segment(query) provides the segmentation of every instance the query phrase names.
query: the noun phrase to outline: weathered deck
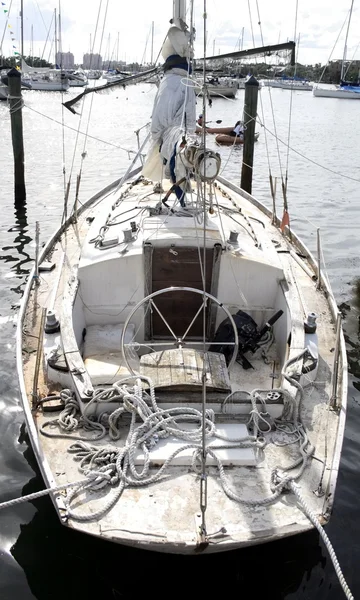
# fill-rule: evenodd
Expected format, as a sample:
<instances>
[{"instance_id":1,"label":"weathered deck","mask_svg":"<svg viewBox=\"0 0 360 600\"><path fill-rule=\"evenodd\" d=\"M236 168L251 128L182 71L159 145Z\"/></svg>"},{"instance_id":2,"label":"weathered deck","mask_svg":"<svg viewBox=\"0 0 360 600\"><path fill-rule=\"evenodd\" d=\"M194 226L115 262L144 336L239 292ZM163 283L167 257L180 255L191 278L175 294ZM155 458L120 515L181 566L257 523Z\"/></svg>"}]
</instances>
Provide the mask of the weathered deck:
<instances>
[{"instance_id":1,"label":"weathered deck","mask_svg":"<svg viewBox=\"0 0 360 600\"><path fill-rule=\"evenodd\" d=\"M269 255L277 253L286 276L288 290L299 299L300 312L299 319L304 319L309 312L318 314L319 368L316 382L306 387L300 413L311 443L316 447L315 455L299 482L300 490L314 511L322 519L329 515L339 461L345 410L345 397L339 385L340 413L329 408L334 351L336 340L335 325L327 297L288 252L288 242L260 210L232 190L231 199L221 198L222 203L237 203L243 211L264 223L270 240ZM206 518L209 545L205 551L217 551L264 542L311 528L310 522L297 506L293 495L285 494L272 505L254 507L246 504L246 500L260 500L271 495L270 487L271 473L275 466L286 467L299 457L297 444L278 445L289 440L280 431L263 434L267 442L265 450L256 453L257 465L249 467L224 468L228 485L245 503L232 501L224 492L215 467L209 467ZM199 476L187 467L175 466L168 468L168 476L155 484L144 487L127 488L115 506L98 521L84 523L68 520L67 525L85 532L119 542L164 551L194 553L198 540L200 484ZM52 308L60 314L63 294L73 276L73 268L79 261L81 248L89 228L89 220L101 209L97 203L82 213L77 224L72 224L60 237L45 258L57 264L54 270L41 273L40 285L34 286L30 294L23 325L24 378L28 405L26 412L30 436L47 485L61 484L81 479L77 463L67 451L72 439L50 438L35 433L45 421L57 418L57 413L43 413L40 409L30 412L36 361L36 352L42 308ZM266 364L258 357L252 360L256 373L244 370L236 364L231 374L231 390L276 387L281 380L277 365L277 357L273 355L273 360ZM78 501L77 510L82 513L90 513L100 508L104 499L117 492L115 487L96 494L88 493L91 502ZM49 394L45 374L41 365L37 387L40 397ZM264 226L252 220L253 231L261 236ZM316 496L323 472L322 487L327 493L323 496ZM122 445L128 430L124 424L122 438L115 445ZM63 518L62 499L55 503ZM243 423L246 419L239 416L231 422ZM307 259L302 259L309 269L311 265Z\"/></svg>"}]
</instances>

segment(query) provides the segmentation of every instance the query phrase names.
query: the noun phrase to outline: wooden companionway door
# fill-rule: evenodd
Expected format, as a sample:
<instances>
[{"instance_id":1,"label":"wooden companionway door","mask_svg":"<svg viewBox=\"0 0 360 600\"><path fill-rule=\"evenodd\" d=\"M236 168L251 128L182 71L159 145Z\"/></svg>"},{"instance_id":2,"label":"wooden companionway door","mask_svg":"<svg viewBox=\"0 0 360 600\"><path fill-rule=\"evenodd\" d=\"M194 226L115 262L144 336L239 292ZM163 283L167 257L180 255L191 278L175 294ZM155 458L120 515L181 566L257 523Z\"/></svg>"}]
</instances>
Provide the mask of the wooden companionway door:
<instances>
[{"instance_id":1,"label":"wooden companionway door","mask_svg":"<svg viewBox=\"0 0 360 600\"><path fill-rule=\"evenodd\" d=\"M147 294L173 286L190 287L203 290L203 284L200 260L204 261L204 252L196 247L182 247L174 246L159 248L148 245L145 248L145 275L147 286ZM159 310L175 334L180 337L184 334L202 304L203 300L202 295L180 290L175 292L168 292L158 296L153 299ZM205 259L206 263L205 274L206 291L216 296L219 272L221 249L221 245L217 244L212 248L206 248ZM155 309L146 312L146 339L165 339L171 337L169 330ZM206 312L206 335L208 339L214 335L216 308L211 305ZM203 338L203 315L202 310L188 333L188 338Z\"/></svg>"}]
</instances>

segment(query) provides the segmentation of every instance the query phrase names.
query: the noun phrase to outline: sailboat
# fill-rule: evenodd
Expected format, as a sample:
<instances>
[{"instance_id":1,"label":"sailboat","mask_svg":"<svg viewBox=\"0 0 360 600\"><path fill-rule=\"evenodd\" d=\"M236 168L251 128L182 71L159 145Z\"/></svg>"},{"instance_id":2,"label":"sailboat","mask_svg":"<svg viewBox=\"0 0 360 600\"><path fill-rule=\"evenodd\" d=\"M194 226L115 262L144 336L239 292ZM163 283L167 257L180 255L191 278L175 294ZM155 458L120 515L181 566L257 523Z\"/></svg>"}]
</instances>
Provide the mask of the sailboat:
<instances>
[{"instance_id":1,"label":"sailboat","mask_svg":"<svg viewBox=\"0 0 360 600\"><path fill-rule=\"evenodd\" d=\"M6 86L0 79L0 100L6 100L8 99L9 91L7 84Z\"/></svg>"},{"instance_id":2,"label":"sailboat","mask_svg":"<svg viewBox=\"0 0 360 600\"><path fill-rule=\"evenodd\" d=\"M341 68L340 83L339 85L333 88L314 87L313 92L314 96L319 97L339 98L346 99L360 99L360 87L358 84L345 81L345 74L348 37L353 9L354 0L351 0L351 4L350 9L345 40L342 64Z\"/></svg>"},{"instance_id":3,"label":"sailboat","mask_svg":"<svg viewBox=\"0 0 360 600\"><path fill-rule=\"evenodd\" d=\"M66 73L62 70L45 67L32 67L27 64L23 58L21 64L21 68L23 76L23 81L28 82L32 90L41 91L67 91L69 88L69 81Z\"/></svg>"},{"instance_id":4,"label":"sailboat","mask_svg":"<svg viewBox=\"0 0 360 600\"><path fill-rule=\"evenodd\" d=\"M338 472L345 423L347 392L347 362L341 320L331 288L315 258L290 228L286 210L282 221L250 193L220 176L221 157L196 138L195 90L189 77L193 32L186 25L185 0L174 0L172 23L162 50L164 70L152 113L151 143L144 166L136 167L136 157L122 177L73 210L38 255L22 300L17 331L17 361L22 402L31 443L59 518L65 526L109 541L154 551L187 554L218 552L266 542L306 531L330 518ZM95 91L87 88L79 98ZM251 122L244 133L251 136ZM64 103L71 108L76 98ZM113 83L95 89L108 89Z\"/></svg>"},{"instance_id":5,"label":"sailboat","mask_svg":"<svg viewBox=\"0 0 360 600\"><path fill-rule=\"evenodd\" d=\"M24 59L22 53L21 64L21 69L23 76L23 81L28 82L32 90L41 91L67 91L69 88L69 78L66 72L61 68L61 69L45 67L33 67L27 64ZM54 9L54 27L55 31L54 35L55 43L55 63L56 65L57 47L57 22L56 9ZM21 12L21 27L23 22L23 9ZM81 83L81 85L87 85L87 79L85 83ZM59 17L59 30L60 28L60 15Z\"/></svg>"},{"instance_id":6,"label":"sailboat","mask_svg":"<svg viewBox=\"0 0 360 600\"><path fill-rule=\"evenodd\" d=\"M264 86L268 87L279 88L288 90L292 90L309 91L313 90L313 85L305 78L295 76L291 77L284 75L278 78L272 79L264 80Z\"/></svg>"}]
</instances>

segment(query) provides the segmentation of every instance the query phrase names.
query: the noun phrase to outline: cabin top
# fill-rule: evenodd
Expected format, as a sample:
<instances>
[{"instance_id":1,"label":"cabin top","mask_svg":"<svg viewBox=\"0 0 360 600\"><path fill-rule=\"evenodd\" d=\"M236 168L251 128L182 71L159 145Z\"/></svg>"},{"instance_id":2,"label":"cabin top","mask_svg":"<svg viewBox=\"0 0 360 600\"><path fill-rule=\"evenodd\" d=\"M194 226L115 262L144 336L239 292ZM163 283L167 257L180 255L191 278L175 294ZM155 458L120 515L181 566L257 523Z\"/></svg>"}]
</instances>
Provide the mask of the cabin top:
<instances>
[{"instance_id":1,"label":"cabin top","mask_svg":"<svg viewBox=\"0 0 360 600\"><path fill-rule=\"evenodd\" d=\"M106 210L102 209L95 217L88 233L87 240L83 248L79 268L124 257L129 257L142 254L144 245L149 244L155 248L174 247L203 247L211 248L218 245L238 256L282 268L275 247L270 238L266 239L261 234L261 245L257 233L266 226L261 220L262 214L256 207L242 206L242 197L234 193L232 197L223 197L218 190L216 198L208 199L205 220L205 233L202 207L190 202L185 208L179 207L173 194L166 201L166 206L162 202L166 192L159 193L153 192L153 185L141 182L128 186L127 191L109 196ZM104 214L108 215L104 221Z\"/></svg>"}]
</instances>

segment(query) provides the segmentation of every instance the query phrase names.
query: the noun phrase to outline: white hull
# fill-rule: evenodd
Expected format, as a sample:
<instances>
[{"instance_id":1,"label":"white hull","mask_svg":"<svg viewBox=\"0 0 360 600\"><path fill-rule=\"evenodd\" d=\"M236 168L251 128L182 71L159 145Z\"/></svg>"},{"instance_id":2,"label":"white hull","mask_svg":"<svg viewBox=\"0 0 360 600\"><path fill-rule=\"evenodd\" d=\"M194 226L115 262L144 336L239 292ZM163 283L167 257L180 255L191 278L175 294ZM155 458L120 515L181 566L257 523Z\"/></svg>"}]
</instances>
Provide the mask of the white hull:
<instances>
[{"instance_id":1,"label":"white hull","mask_svg":"<svg viewBox=\"0 0 360 600\"><path fill-rule=\"evenodd\" d=\"M280 87L283 89L290 90L306 91L310 91L314 88L313 87L311 84L297 84L287 83L283 83Z\"/></svg>"},{"instance_id":2,"label":"white hull","mask_svg":"<svg viewBox=\"0 0 360 600\"><path fill-rule=\"evenodd\" d=\"M271 87L289 90L309 91L313 90L313 86L311 84L298 82L289 82L281 81L267 80L263 80L263 85L266 87Z\"/></svg>"},{"instance_id":3,"label":"white hull","mask_svg":"<svg viewBox=\"0 0 360 600\"><path fill-rule=\"evenodd\" d=\"M31 79L31 89L38 91L67 91L69 88L69 84L66 80L66 82L47 81L37 80Z\"/></svg>"},{"instance_id":4,"label":"white hull","mask_svg":"<svg viewBox=\"0 0 360 600\"><path fill-rule=\"evenodd\" d=\"M107 80L109 82L113 82L120 81L124 79L124 76L122 75L116 75L104 73L103 78Z\"/></svg>"},{"instance_id":5,"label":"white hull","mask_svg":"<svg viewBox=\"0 0 360 600\"><path fill-rule=\"evenodd\" d=\"M207 89L208 93L211 97L224 97L235 98L237 91L237 87L235 86L210 85L207 85ZM198 95L202 96L202 92L203 91L199 90Z\"/></svg>"},{"instance_id":6,"label":"white hull","mask_svg":"<svg viewBox=\"0 0 360 600\"><path fill-rule=\"evenodd\" d=\"M342 99L355 99L360 100L360 87L358 92L340 89L327 89L317 87L319 88L314 88L313 93L314 96L319 97L335 98Z\"/></svg>"},{"instance_id":7,"label":"white hull","mask_svg":"<svg viewBox=\"0 0 360 600\"><path fill-rule=\"evenodd\" d=\"M69 79L69 86L72 87L84 87L89 84L88 83L87 81L81 81Z\"/></svg>"},{"instance_id":8,"label":"white hull","mask_svg":"<svg viewBox=\"0 0 360 600\"><path fill-rule=\"evenodd\" d=\"M7 100L9 92L9 90L8 86L4 85L5 84L0 83L0 100Z\"/></svg>"},{"instance_id":9,"label":"white hull","mask_svg":"<svg viewBox=\"0 0 360 600\"><path fill-rule=\"evenodd\" d=\"M80 208L78 224L69 219L44 248L40 260L56 262L55 269L42 273L35 291L30 277L22 302L17 333L17 357L21 394L29 435L47 486L53 487L82 479L76 462L68 451L71 439L45 437L39 430L47 421L56 419L60 413L32 410L31 403L37 354L30 351L38 337L42 307L54 310L60 319L60 333L45 333L37 387L41 398L54 390L64 387L74 389L85 412L92 386L108 384L118 379L125 368L119 351L107 345L107 354L100 354L98 332L106 332L105 341L112 335L119 349L120 329L128 317L138 344L147 339L145 353L139 361L152 357L148 346L156 346L155 319L148 311L136 315L134 307L149 291L159 289L157 282L184 260L185 285L189 285L192 263L187 254L189 247L197 261L197 241L200 236L195 219L184 216L151 214L150 209L158 207L160 195L145 182L133 180L129 187L105 189ZM250 313L260 326L276 311L283 310L283 315L274 328L275 338L267 365L260 356L248 356L255 369L246 370L235 362L226 384L232 391L243 390L247 394L256 387L274 391L287 388L289 395L296 392L279 374L279 368L289 356L297 357L306 343L303 321L308 311L318 314L317 342L320 359L317 363L316 385L305 387L300 411L302 420L316 449L316 460L310 461L297 483L313 511L321 518L328 519L333 500L345 423L347 388L347 369L344 339L340 334L339 376L336 388L338 411L329 410L332 383L337 305L326 282L322 280L322 291L316 289L316 264L308 249L292 234L292 243L272 224L270 211L254 198L219 177L217 194L221 204L238 219L239 251L227 242L235 222L224 213L222 227L216 211L207 217L207 250L219 253L208 264L214 271L209 281L210 289L232 313L240 308ZM263 435L267 444L263 451L243 450L233 458L224 458L227 482L232 491L246 501L242 504L229 498L223 490L216 467L208 466L207 508L206 513L207 537L201 540L199 534L199 477L189 466L190 457L168 467L168 477L146 486L128 486L111 510L93 520L90 515L99 510L116 493L118 486L95 493L82 493L74 510L90 520L83 522L64 510L67 493L53 494L53 501L63 523L80 531L114 542L164 552L188 554L222 551L262 543L308 530L313 526L290 495L263 505L256 503L271 495L270 483L275 465L287 466L298 458L298 446L276 429ZM186 346L170 356L183 358L172 366L168 376L175 377L168 391L156 393L159 405L167 410L178 405L202 408L197 392L177 391L178 376L191 379L193 389L197 367L184 367ZM219 391L207 395L207 406L214 408L217 427L239 426L248 421L251 408L248 401L224 400L225 395ZM122 240L124 224L112 226L108 245L99 251L91 240L107 215L121 216L122 210L129 224L146 197L141 225L124 247ZM63 347L65 371L52 367L48 361L59 344ZM95 443L122 448L128 431L127 419L120 422L121 438ZM268 401L266 418L279 418L286 407L279 400ZM183 306L184 317L189 318L190 304L186 303L170 310L168 318L179 318L179 307ZM164 377L167 369L157 372L156 366L165 352L149 363L155 377ZM320 482L323 464L324 497L314 494ZM212 317L217 323L222 320L219 307ZM98 411L113 411L109 402ZM275 447L273 440L292 442ZM312 376L309 372L302 385L307 386ZM155 260L165 260L163 267L156 267ZM226 367L218 375L226 379ZM296 251L307 257L299 260ZM158 472L154 464L149 474ZM159 318L156 327L164 327ZM90 439L93 435L79 430ZM191 289L197 286L192 277ZM173 280L166 279L165 287ZM255 501L255 508L247 501Z\"/></svg>"}]
</instances>

